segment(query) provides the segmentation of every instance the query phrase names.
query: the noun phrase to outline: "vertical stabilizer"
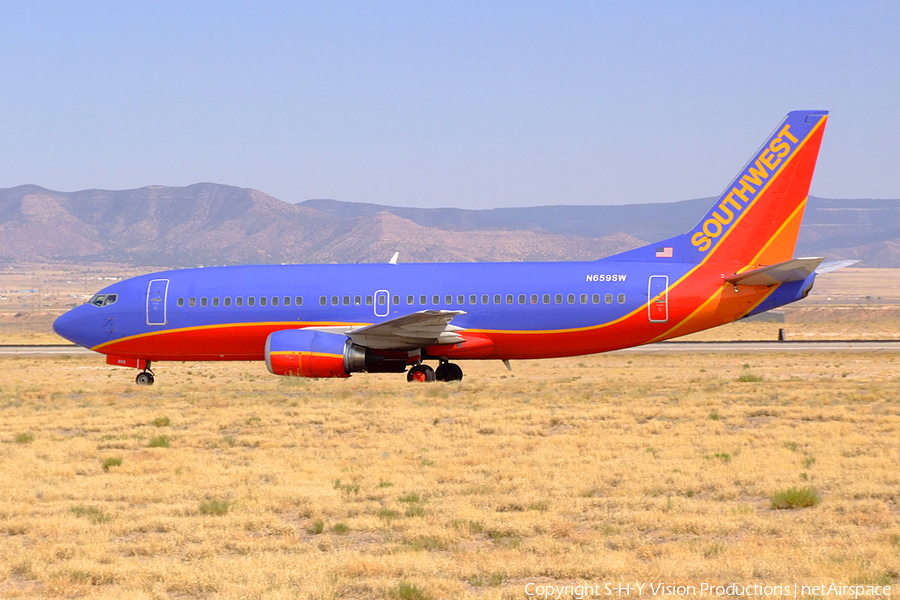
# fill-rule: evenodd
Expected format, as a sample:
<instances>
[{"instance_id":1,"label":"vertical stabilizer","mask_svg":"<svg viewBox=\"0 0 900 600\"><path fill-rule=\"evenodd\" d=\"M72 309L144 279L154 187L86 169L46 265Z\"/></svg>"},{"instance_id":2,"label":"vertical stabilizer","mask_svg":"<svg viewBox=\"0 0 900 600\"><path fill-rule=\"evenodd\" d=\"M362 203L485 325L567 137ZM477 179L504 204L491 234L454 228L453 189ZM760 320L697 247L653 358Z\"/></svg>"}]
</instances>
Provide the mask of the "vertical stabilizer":
<instances>
[{"instance_id":1,"label":"vertical stabilizer","mask_svg":"<svg viewBox=\"0 0 900 600\"><path fill-rule=\"evenodd\" d=\"M788 115L735 178L700 222L687 234L696 262L712 261L717 264L733 265L738 269L752 268L784 262L792 258L827 117L827 111L792 111Z\"/></svg>"}]
</instances>

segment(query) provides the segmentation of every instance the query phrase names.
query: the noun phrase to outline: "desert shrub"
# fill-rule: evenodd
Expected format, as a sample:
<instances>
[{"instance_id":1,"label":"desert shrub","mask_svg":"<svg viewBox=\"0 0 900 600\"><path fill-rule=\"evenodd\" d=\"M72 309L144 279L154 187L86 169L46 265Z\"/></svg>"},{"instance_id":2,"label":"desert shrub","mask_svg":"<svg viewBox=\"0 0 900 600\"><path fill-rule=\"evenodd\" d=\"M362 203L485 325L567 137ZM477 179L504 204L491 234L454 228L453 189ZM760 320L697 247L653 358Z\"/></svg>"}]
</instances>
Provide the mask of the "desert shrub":
<instances>
[{"instance_id":1,"label":"desert shrub","mask_svg":"<svg viewBox=\"0 0 900 600\"><path fill-rule=\"evenodd\" d=\"M152 424L156 427L162 427L169 426L171 420L166 416L162 417L159 417L153 420Z\"/></svg>"},{"instance_id":2,"label":"desert shrub","mask_svg":"<svg viewBox=\"0 0 900 600\"><path fill-rule=\"evenodd\" d=\"M69 510L76 516L81 517L85 517L94 524L101 524L110 521L112 517L93 507L86 507L82 505L76 505Z\"/></svg>"},{"instance_id":3,"label":"desert shrub","mask_svg":"<svg viewBox=\"0 0 900 600\"><path fill-rule=\"evenodd\" d=\"M227 514L230 508L228 500L211 498L210 499L206 499L201 502L199 508L201 514L206 515L223 515Z\"/></svg>"},{"instance_id":4,"label":"desert shrub","mask_svg":"<svg viewBox=\"0 0 900 600\"><path fill-rule=\"evenodd\" d=\"M399 582L396 586L390 590L389 595L390 598L398 600L428 600L431 598L425 591L414 584L406 582Z\"/></svg>"},{"instance_id":5,"label":"desert shrub","mask_svg":"<svg viewBox=\"0 0 900 600\"><path fill-rule=\"evenodd\" d=\"M319 535L323 533L325 528L324 520L320 519L316 519L310 526L306 528L306 532L312 535Z\"/></svg>"},{"instance_id":6,"label":"desert shrub","mask_svg":"<svg viewBox=\"0 0 900 600\"><path fill-rule=\"evenodd\" d=\"M155 447L166 448L170 447L170 441L168 437L164 435L162 435L152 438L148 444L149 447Z\"/></svg>"},{"instance_id":7,"label":"desert shrub","mask_svg":"<svg viewBox=\"0 0 900 600\"><path fill-rule=\"evenodd\" d=\"M110 467L117 466L121 466L123 460L119 457L111 457L104 460L102 464L102 469L105 471L109 471Z\"/></svg>"},{"instance_id":8,"label":"desert shrub","mask_svg":"<svg viewBox=\"0 0 900 600\"><path fill-rule=\"evenodd\" d=\"M777 492L770 499L772 508L777 509L794 509L815 506L821 502L821 498L816 490L810 487L797 488L792 486L791 488Z\"/></svg>"},{"instance_id":9,"label":"desert shrub","mask_svg":"<svg viewBox=\"0 0 900 600\"><path fill-rule=\"evenodd\" d=\"M738 382L762 382L764 377L756 375L749 373L745 373L740 375L737 379Z\"/></svg>"}]
</instances>

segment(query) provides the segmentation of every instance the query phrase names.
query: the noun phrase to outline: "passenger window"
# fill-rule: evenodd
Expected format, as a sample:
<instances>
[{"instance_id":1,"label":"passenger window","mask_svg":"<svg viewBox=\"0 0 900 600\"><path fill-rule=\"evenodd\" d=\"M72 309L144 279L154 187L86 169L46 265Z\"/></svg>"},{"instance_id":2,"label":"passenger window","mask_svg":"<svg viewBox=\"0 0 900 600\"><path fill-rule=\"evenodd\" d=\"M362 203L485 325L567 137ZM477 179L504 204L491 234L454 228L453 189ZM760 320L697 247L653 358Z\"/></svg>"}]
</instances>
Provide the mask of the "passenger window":
<instances>
[{"instance_id":1,"label":"passenger window","mask_svg":"<svg viewBox=\"0 0 900 600\"><path fill-rule=\"evenodd\" d=\"M562 295L560 294L556 294L555 297L555 303L557 304L561 304L562 302Z\"/></svg>"},{"instance_id":2,"label":"passenger window","mask_svg":"<svg viewBox=\"0 0 900 600\"><path fill-rule=\"evenodd\" d=\"M274 295L271 299L271 305L274 306L278 306L279 304L279 297L275 296Z\"/></svg>"},{"instance_id":3,"label":"passenger window","mask_svg":"<svg viewBox=\"0 0 900 600\"><path fill-rule=\"evenodd\" d=\"M445 304L450 305L452 305L453 301L453 299L452 295L446 295L445 298Z\"/></svg>"},{"instance_id":4,"label":"passenger window","mask_svg":"<svg viewBox=\"0 0 900 600\"><path fill-rule=\"evenodd\" d=\"M396 306L400 304L400 296L398 295L394 295L392 298L392 303Z\"/></svg>"},{"instance_id":5,"label":"passenger window","mask_svg":"<svg viewBox=\"0 0 900 600\"><path fill-rule=\"evenodd\" d=\"M212 306L214 307L218 307L219 305L219 299L218 297L214 297L212 300Z\"/></svg>"},{"instance_id":6,"label":"passenger window","mask_svg":"<svg viewBox=\"0 0 900 600\"><path fill-rule=\"evenodd\" d=\"M320 299L320 305L323 306L327 305L327 300L326 296L321 296Z\"/></svg>"},{"instance_id":7,"label":"passenger window","mask_svg":"<svg viewBox=\"0 0 900 600\"><path fill-rule=\"evenodd\" d=\"M481 298L482 304L486 305L489 304L489 296L485 294Z\"/></svg>"},{"instance_id":8,"label":"passenger window","mask_svg":"<svg viewBox=\"0 0 900 600\"><path fill-rule=\"evenodd\" d=\"M350 296L346 295L342 297L342 304L345 306L349 306L350 304Z\"/></svg>"},{"instance_id":9,"label":"passenger window","mask_svg":"<svg viewBox=\"0 0 900 600\"><path fill-rule=\"evenodd\" d=\"M419 299L419 304L421 305L425 305L427 302L427 296L425 295L421 295Z\"/></svg>"},{"instance_id":10,"label":"passenger window","mask_svg":"<svg viewBox=\"0 0 900 600\"><path fill-rule=\"evenodd\" d=\"M264 296L263 296L259 298L259 305L262 306L266 306L267 304L267 298Z\"/></svg>"},{"instance_id":11,"label":"passenger window","mask_svg":"<svg viewBox=\"0 0 900 600\"><path fill-rule=\"evenodd\" d=\"M502 303L502 299L501 295L497 294L493 297L494 304L500 304Z\"/></svg>"},{"instance_id":12,"label":"passenger window","mask_svg":"<svg viewBox=\"0 0 900 600\"><path fill-rule=\"evenodd\" d=\"M359 306L362 304L362 300L361 296L357 295L354 298L354 305Z\"/></svg>"},{"instance_id":13,"label":"passenger window","mask_svg":"<svg viewBox=\"0 0 900 600\"><path fill-rule=\"evenodd\" d=\"M194 297L190 297L192 298L189 298L189 307L194 307L196 304L196 300Z\"/></svg>"},{"instance_id":14,"label":"passenger window","mask_svg":"<svg viewBox=\"0 0 900 600\"><path fill-rule=\"evenodd\" d=\"M580 297L580 303L583 304L587 304L587 294L581 294Z\"/></svg>"},{"instance_id":15,"label":"passenger window","mask_svg":"<svg viewBox=\"0 0 900 600\"><path fill-rule=\"evenodd\" d=\"M291 298L287 296L283 297L283 305L286 306L290 306L291 302Z\"/></svg>"},{"instance_id":16,"label":"passenger window","mask_svg":"<svg viewBox=\"0 0 900 600\"><path fill-rule=\"evenodd\" d=\"M513 294L512 296L511 294L506 296L506 303L509 304L513 304L514 302Z\"/></svg>"},{"instance_id":17,"label":"passenger window","mask_svg":"<svg viewBox=\"0 0 900 600\"><path fill-rule=\"evenodd\" d=\"M575 295L573 294L568 294L567 299L567 303L570 304L574 304L575 302Z\"/></svg>"},{"instance_id":18,"label":"passenger window","mask_svg":"<svg viewBox=\"0 0 900 600\"><path fill-rule=\"evenodd\" d=\"M613 302L613 298L612 294L606 294L604 300L606 304L610 304Z\"/></svg>"},{"instance_id":19,"label":"passenger window","mask_svg":"<svg viewBox=\"0 0 900 600\"><path fill-rule=\"evenodd\" d=\"M229 297L225 297L223 300L224 306L226 307L230 307L231 305L231 298Z\"/></svg>"},{"instance_id":20,"label":"passenger window","mask_svg":"<svg viewBox=\"0 0 900 600\"><path fill-rule=\"evenodd\" d=\"M518 297L518 303L521 304L525 304L526 302L526 297L524 294L520 294Z\"/></svg>"},{"instance_id":21,"label":"passenger window","mask_svg":"<svg viewBox=\"0 0 900 600\"><path fill-rule=\"evenodd\" d=\"M592 303L595 304L599 304L600 302L600 294L593 294L592 297Z\"/></svg>"},{"instance_id":22,"label":"passenger window","mask_svg":"<svg viewBox=\"0 0 900 600\"><path fill-rule=\"evenodd\" d=\"M367 306L371 306L373 303L373 298L371 295L367 295L366 298L366 304Z\"/></svg>"},{"instance_id":23,"label":"passenger window","mask_svg":"<svg viewBox=\"0 0 900 600\"><path fill-rule=\"evenodd\" d=\"M386 303L386 298L384 295L380 295L379 297L378 295L377 301L379 306L384 306Z\"/></svg>"},{"instance_id":24,"label":"passenger window","mask_svg":"<svg viewBox=\"0 0 900 600\"><path fill-rule=\"evenodd\" d=\"M255 297L248 297L247 300L247 304L250 308L251 307L255 305Z\"/></svg>"},{"instance_id":25,"label":"passenger window","mask_svg":"<svg viewBox=\"0 0 900 600\"><path fill-rule=\"evenodd\" d=\"M538 295L536 294L532 294L530 300L531 304L537 304L538 300Z\"/></svg>"},{"instance_id":26,"label":"passenger window","mask_svg":"<svg viewBox=\"0 0 900 600\"><path fill-rule=\"evenodd\" d=\"M550 295L548 294L544 294L542 300L544 304L549 304L550 302Z\"/></svg>"},{"instance_id":27,"label":"passenger window","mask_svg":"<svg viewBox=\"0 0 900 600\"><path fill-rule=\"evenodd\" d=\"M184 305L184 299L183 297L179 297L177 300L177 306L179 307L183 307Z\"/></svg>"},{"instance_id":28,"label":"passenger window","mask_svg":"<svg viewBox=\"0 0 900 600\"><path fill-rule=\"evenodd\" d=\"M458 295L457 298L457 304L463 305L464 303L465 305L465 296L463 295Z\"/></svg>"},{"instance_id":29,"label":"passenger window","mask_svg":"<svg viewBox=\"0 0 900 600\"><path fill-rule=\"evenodd\" d=\"M336 295L335 295L331 297L331 305L333 306L337 306L339 303L339 297Z\"/></svg>"},{"instance_id":30,"label":"passenger window","mask_svg":"<svg viewBox=\"0 0 900 600\"><path fill-rule=\"evenodd\" d=\"M477 304L477 296L475 295L470 295L469 298L469 304L473 305Z\"/></svg>"},{"instance_id":31,"label":"passenger window","mask_svg":"<svg viewBox=\"0 0 900 600\"><path fill-rule=\"evenodd\" d=\"M201 308L202 307L206 307L208 303L208 299L206 297L202 297L200 301Z\"/></svg>"},{"instance_id":32,"label":"passenger window","mask_svg":"<svg viewBox=\"0 0 900 600\"><path fill-rule=\"evenodd\" d=\"M241 307L243 304L243 298L241 297L236 297L235 299L235 303L237 307Z\"/></svg>"},{"instance_id":33,"label":"passenger window","mask_svg":"<svg viewBox=\"0 0 900 600\"><path fill-rule=\"evenodd\" d=\"M618 293L617 302L620 304L624 304L625 302L625 294L621 293L619 295Z\"/></svg>"},{"instance_id":34,"label":"passenger window","mask_svg":"<svg viewBox=\"0 0 900 600\"><path fill-rule=\"evenodd\" d=\"M408 295L406 301L407 305L411 305L414 304L414 296L412 295Z\"/></svg>"},{"instance_id":35,"label":"passenger window","mask_svg":"<svg viewBox=\"0 0 900 600\"><path fill-rule=\"evenodd\" d=\"M297 296L295 299L295 305L298 306L302 306L303 302L303 300L302 296Z\"/></svg>"},{"instance_id":36,"label":"passenger window","mask_svg":"<svg viewBox=\"0 0 900 600\"><path fill-rule=\"evenodd\" d=\"M439 305L440 303L440 296L438 295L433 295L432 299L432 303L435 305Z\"/></svg>"}]
</instances>

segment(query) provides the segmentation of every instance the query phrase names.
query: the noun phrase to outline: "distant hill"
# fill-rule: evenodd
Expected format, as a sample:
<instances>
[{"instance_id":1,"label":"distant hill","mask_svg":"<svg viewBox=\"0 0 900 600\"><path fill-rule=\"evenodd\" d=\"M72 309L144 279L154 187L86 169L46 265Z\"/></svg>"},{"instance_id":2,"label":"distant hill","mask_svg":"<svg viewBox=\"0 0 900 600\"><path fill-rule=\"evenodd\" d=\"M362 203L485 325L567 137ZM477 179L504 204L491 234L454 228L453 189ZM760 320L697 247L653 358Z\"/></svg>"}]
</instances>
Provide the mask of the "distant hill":
<instances>
[{"instance_id":1,"label":"distant hill","mask_svg":"<svg viewBox=\"0 0 900 600\"><path fill-rule=\"evenodd\" d=\"M249 263L318 262L384 262L398 249L403 262L565 260L592 260L685 232L703 215L713 199L699 199L672 203L612 206L556 206L483 210L403 208L315 199L293 205L258 191L208 183L183 187L154 186L122 191L88 190L65 194L30 185L0 190L0 260L7 262L60 262L83 263L110 261L150 266L182 266ZM829 200L810 197L797 254L863 259L867 266L900 267L900 200Z\"/></svg>"}]
</instances>

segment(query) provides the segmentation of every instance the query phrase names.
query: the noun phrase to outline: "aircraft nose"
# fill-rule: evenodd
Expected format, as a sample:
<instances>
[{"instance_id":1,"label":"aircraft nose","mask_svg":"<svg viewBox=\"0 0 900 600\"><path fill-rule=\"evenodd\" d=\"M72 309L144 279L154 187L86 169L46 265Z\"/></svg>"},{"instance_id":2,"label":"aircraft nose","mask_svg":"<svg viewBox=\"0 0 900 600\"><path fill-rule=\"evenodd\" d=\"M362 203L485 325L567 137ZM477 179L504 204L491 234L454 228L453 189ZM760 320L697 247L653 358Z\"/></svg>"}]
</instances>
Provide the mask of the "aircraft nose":
<instances>
[{"instance_id":1,"label":"aircraft nose","mask_svg":"<svg viewBox=\"0 0 900 600\"><path fill-rule=\"evenodd\" d=\"M85 309L92 308L86 305L82 305L72 309L62 315L55 320L53 324L53 329L56 334L67 340L82 346L89 347L85 341L86 336L89 332L87 330L89 319Z\"/></svg>"}]
</instances>

